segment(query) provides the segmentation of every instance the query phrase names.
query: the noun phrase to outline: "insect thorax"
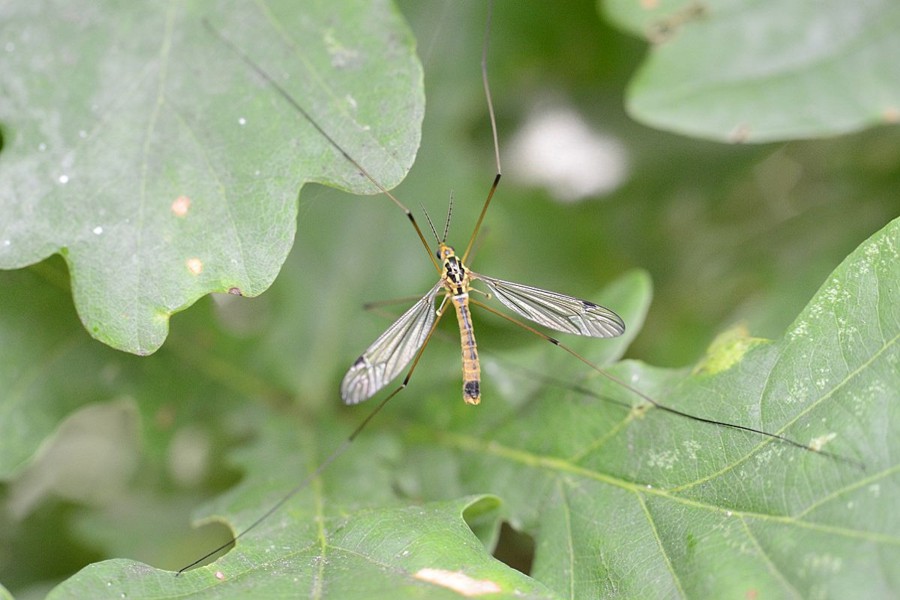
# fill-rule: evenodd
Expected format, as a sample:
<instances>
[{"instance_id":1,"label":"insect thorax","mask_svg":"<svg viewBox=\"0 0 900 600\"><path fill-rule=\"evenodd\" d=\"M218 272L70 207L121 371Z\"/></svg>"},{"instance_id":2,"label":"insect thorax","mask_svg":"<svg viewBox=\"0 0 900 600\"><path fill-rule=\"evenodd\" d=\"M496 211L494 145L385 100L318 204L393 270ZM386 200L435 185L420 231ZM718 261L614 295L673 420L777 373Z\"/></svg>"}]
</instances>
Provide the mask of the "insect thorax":
<instances>
[{"instance_id":1,"label":"insect thorax","mask_svg":"<svg viewBox=\"0 0 900 600\"><path fill-rule=\"evenodd\" d=\"M438 251L438 257L443 261L443 266L442 281L446 289L453 295L459 296L467 293L469 288L469 274L467 269L451 247L445 244L441 244Z\"/></svg>"}]
</instances>

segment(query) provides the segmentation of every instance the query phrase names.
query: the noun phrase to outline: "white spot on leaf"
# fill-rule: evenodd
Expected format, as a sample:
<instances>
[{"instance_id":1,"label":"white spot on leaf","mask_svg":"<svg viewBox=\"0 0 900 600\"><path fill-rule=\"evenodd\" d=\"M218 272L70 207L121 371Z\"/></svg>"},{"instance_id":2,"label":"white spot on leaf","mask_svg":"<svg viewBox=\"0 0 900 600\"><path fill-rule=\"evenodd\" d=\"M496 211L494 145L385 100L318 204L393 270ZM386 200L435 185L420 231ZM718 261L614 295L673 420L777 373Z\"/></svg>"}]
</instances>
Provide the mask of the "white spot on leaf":
<instances>
[{"instance_id":1,"label":"white spot on leaf","mask_svg":"<svg viewBox=\"0 0 900 600\"><path fill-rule=\"evenodd\" d=\"M813 450L817 451L821 451L824 446L831 441L837 437L836 433L832 432L822 436L815 438L810 442L809 447Z\"/></svg>"},{"instance_id":2,"label":"white spot on leaf","mask_svg":"<svg viewBox=\"0 0 900 600\"><path fill-rule=\"evenodd\" d=\"M741 123L734 127L729 134L729 140L733 143L743 143L750 137L750 129L749 125L745 123Z\"/></svg>"},{"instance_id":3,"label":"white spot on leaf","mask_svg":"<svg viewBox=\"0 0 900 600\"><path fill-rule=\"evenodd\" d=\"M198 258L191 258L186 261L187 269L194 275L199 275L203 270L203 265L202 261Z\"/></svg>"},{"instance_id":4,"label":"white spot on leaf","mask_svg":"<svg viewBox=\"0 0 900 600\"><path fill-rule=\"evenodd\" d=\"M693 460L697 460L698 454L702 447L701 443L691 440L688 440L682 443L683 448L684 447L689 459Z\"/></svg>"},{"instance_id":5,"label":"white spot on leaf","mask_svg":"<svg viewBox=\"0 0 900 600\"><path fill-rule=\"evenodd\" d=\"M325 32L323 40L331 59L331 65L335 68L341 69L345 68L358 66L360 59L359 52L354 49L344 46L334 35L334 30L330 29Z\"/></svg>"},{"instance_id":6,"label":"white spot on leaf","mask_svg":"<svg viewBox=\"0 0 900 600\"><path fill-rule=\"evenodd\" d=\"M788 336L790 341L794 341L800 338L806 337L809 328L808 323L804 320L797 323L793 329L789 332Z\"/></svg>"},{"instance_id":7,"label":"white spot on leaf","mask_svg":"<svg viewBox=\"0 0 900 600\"><path fill-rule=\"evenodd\" d=\"M671 470L678 461L678 453L672 450L663 450L661 451L652 451L649 453L648 462L651 467L657 467L667 470Z\"/></svg>"},{"instance_id":8,"label":"white spot on leaf","mask_svg":"<svg viewBox=\"0 0 900 600\"><path fill-rule=\"evenodd\" d=\"M184 195L182 195L177 197L175 201L174 200L171 206L171 209L174 214L179 217L184 217L188 212L191 202L190 198Z\"/></svg>"},{"instance_id":9,"label":"white spot on leaf","mask_svg":"<svg viewBox=\"0 0 900 600\"><path fill-rule=\"evenodd\" d=\"M473 597L488 594L501 592L502 588L495 582L488 580L480 580L474 579L462 572L437 569L424 568L415 573L415 578L452 590L466 597Z\"/></svg>"}]
</instances>

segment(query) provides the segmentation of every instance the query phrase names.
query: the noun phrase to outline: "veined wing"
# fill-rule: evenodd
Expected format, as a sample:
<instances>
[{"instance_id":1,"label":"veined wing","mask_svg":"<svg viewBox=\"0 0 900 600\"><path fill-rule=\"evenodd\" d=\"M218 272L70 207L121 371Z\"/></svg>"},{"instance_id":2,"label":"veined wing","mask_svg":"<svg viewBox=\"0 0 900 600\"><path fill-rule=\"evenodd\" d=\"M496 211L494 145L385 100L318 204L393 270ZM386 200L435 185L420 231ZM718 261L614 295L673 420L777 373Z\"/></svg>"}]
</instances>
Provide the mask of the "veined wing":
<instances>
[{"instance_id":1,"label":"veined wing","mask_svg":"<svg viewBox=\"0 0 900 600\"><path fill-rule=\"evenodd\" d=\"M410 362L424 343L435 318L434 299L441 285L439 281L428 293L408 310L369 346L350 368L341 383L341 393L343 401L348 404L355 404L366 400L375 394L397 376Z\"/></svg>"},{"instance_id":2,"label":"veined wing","mask_svg":"<svg viewBox=\"0 0 900 600\"><path fill-rule=\"evenodd\" d=\"M470 272L471 278L483 281L498 300L516 313L538 324L563 332L594 337L617 337L625 331L625 325L621 318L611 310L588 301L551 291L498 279Z\"/></svg>"}]
</instances>

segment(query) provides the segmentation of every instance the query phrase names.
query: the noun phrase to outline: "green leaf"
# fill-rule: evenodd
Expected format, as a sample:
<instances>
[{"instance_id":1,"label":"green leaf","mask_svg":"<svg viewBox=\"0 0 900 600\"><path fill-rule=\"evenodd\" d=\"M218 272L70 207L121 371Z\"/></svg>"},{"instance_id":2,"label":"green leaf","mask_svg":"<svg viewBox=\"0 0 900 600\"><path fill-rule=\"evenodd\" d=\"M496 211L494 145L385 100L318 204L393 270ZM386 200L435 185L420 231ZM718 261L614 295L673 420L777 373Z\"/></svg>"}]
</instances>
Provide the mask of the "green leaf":
<instances>
[{"instance_id":1,"label":"green leaf","mask_svg":"<svg viewBox=\"0 0 900 600\"><path fill-rule=\"evenodd\" d=\"M654 46L629 87L627 104L630 114L644 123L667 130L714 140L758 142L827 136L856 131L879 124L894 123L900 118L900 72L892 57L900 53L900 38L894 34L900 26L900 9L890 0L867 2L819 1L781 2L777 0L746 2L727 0L708 2L636 2L629 0L608 0L603 3L609 18L634 34L647 38Z\"/></svg>"},{"instance_id":2,"label":"green leaf","mask_svg":"<svg viewBox=\"0 0 900 600\"><path fill-rule=\"evenodd\" d=\"M489 593L491 598L557 598L548 588L492 558L462 519L470 514L475 518L497 510L497 498L483 497L415 506L361 510L322 520L317 526L309 519L303 528L283 528L261 545L244 551L211 567L188 572L176 578L172 573L156 571L139 563L117 560L89 566L51 594L49 598L150 598L177 598L188 594L206 597L232 597L248 595L263 597L308 595L341 598L455 598Z\"/></svg>"},{"instance_id":3,"label":"green leaf","mask_svg":"<svg viewBox=\"0 0 900 600\"><path fill-rule=\"evenodd\" d=\"M864 464L864 469L751 434L732 432L655 411L612 411L599 402L582 402L579 410L561 406L560 398L549 395L500 427L464 432L449 428L439 434L442 443L459 450L463 490L502 491L511 523L536 536L534 576L559 592L572 589L572 597L641 596L732 597L751 589L763 596L842 596L861 589L874 596L893 596L899 583L881 565L900 559L900 522L886 497L898 484L896 404L900 387L900 261L900 220L896 220L853 252L830 277L780 341L753 347L726 372L685 375L623 362L612 371L620 378L681 411L777 433L808 444L826 440L825 449ZM596 383L597 396L623 397L620 387L601 379Z\"/></svg>"},{"instance_id":4,"label":"green leaf","mask_svg":"<svg viewBox=\"0 0 900 600\"><path fill-rule=\"evenodd\" d=\"M189 3L12 2L0 9L4 60L0 64L0 123L4 131L0 170L0 268L20 268L59 253L67 261L78 314L92 336L116 348L143 355L155 351L166 337L169 317L212 291L255 296L271 285L294 242L297 215L297 191L304 182L319 181L362 192L376 191L314 128L203 25L204 19L261 65L386 186L392 187L405 175L416 152L423 109L422 76L410 33L391 4L359 5L309 1L300 12L288 3L261 5L197 0Z\"/></svg>"},{"instance_id":5,"label":"green leaf","mask_svg":"<svg viewBox=\"0 0 900 600\"><path fill-rule=\"evenodd\" d=\"M563 392L548 384L526 398L495 396L474 411L461 404L448 415L446 392L405 401L409 419L387 428L377 423L311 487L246 537L224 558L178 579L164 580L166 574L115 561L92 567L63 585L58 594L100 593L105 580L127 592L174 595L208 586L208 595L232 595L247 585L272 586L298 576L304 594L317 587L309 572L324 564L323 589L342 589L361 572L373 594L405 581L436 553L458 556L472 541L445 523L436 530L412 520L419 536L437 535L435 543L407 546L397 523L420 511L428 521L451 505L457 518L460 504L420 505L422 501L479 493L497 494L503 519L536 539L533 578L563 597L646 596L728 597L753 591L768 596L838 594L864 589L876 596L892 594L897 584L881 565L897 561L900 526L889 501L898 479L896 420L891 409L900 385L900 304L897 267L900 219L864 243L833 273L781 340L752 346L731 368L711 374L656 369L634 362L619 363L611 373L679 410L771 431L808 443L827 439L826 449L865 467L799 449L758 435L728 430L645 407L628 410L605 399L629 400L629 392L594 373L579 389ZM236 455L239 465L252 476L213 507L240 532L289 486L291 480L260 475L274 458L311 469L342 436L323 441L318 433L284 422L267 428L266 441ZM394 575L400 547L423 559ZM464 572L481 580L483 564L477 561ZM368 562L384 566L385 571L360 571ZM353 539L351 554L336 553ZM414 589L396 597L418 597ZM452 561L439 568L462 569Z\"/></svg>"},{"instance_id":6,"label":"green leaf","mask_svg":"<svg viewBox=\"0 0 900 600\"><path fill-rule=\"evenodd\" d=\"M440 584L423 582L422 569L436 569L499 588L500 597L556 598L555 594L538 581L530 579L490 557L484 545L493 543L501 512L497 499L443 501L422 506L422 480L407 481L397 484L397 465L410 435L414 449L419 433L403 421L385 431L369 430L311 488L303 490L288 506L241 539L236 550L214 564L176 577L169 571L159 571L134 562L115 560L89 566L55 590L51 597L119 597L123 592L129 598L175 596L203 591L212 595L234 596L254 590L267 595L301 591L315 594L318 589L332 597L440 597ZM247 474L246 479L206 510L205 520L225 518L236 534L251 525L265 508L272 505L348 435L346 424L334 423L333 417L319 416L312 425L299 416L247 410L240 413L241 423L266 433L260 440L231 453L231 467ZM619 299L623 315L637 323L648 304L649 290L647 278L639 273L626 276L597 298L602 301ZM469 527L485 531L487 539L480 543ZM431 411L435 400L445 404L446 393L428 400ZM272 464L296 465L289 469L268 470ZM440 462L452 468L456 458ZM481 416L469 410L468 419ZM434 497L453 498L443 492ZM461 517L474 523L466 526Z\"/></svg>"},{"instance_id":7,"label":"green leaf","mask_svg":"<svg viewBox=\"0 0 900 600\"><path fill-rule=\"evenodd\" d=\"M497 4L489 60L503 156L520 120L539 98L564 96L586 120L613 133L627 147L633 175L610 196L565 206L505 175L479 237L472 267L479 272L604 302L626 317L630 355L663 364L691 364L716 333L742 322L755 337L713 349L697 371L653 368L632 360L612 367L620 378L694 413L775 430L865 462L865 473L822 456L630 404L639 401L550 344L482 311L473 315L484 369L484 402L475 410L460 401L458 333L450 319L437 331L411 381L323 476L216 563L175 579L172 574L257 518L340 444L372 407L339 407L338 383L355 356L403 310L404 304L367 315L362 302L425 292L436 275L404 216L384 197L360 200L310 185L302 192L295 247L270 290L256 299L217 294L175 317L168 343L150 357L129 356L94 342L77 323L61 259L0 275L0 456L5 468L0 493L0 581L20 598L42 596L90 564L56 593L110 594L110 581L202 595L232 596L244 571L256 586L283 589L310 573L291 561L300 552L315 553L322 522L327 540L378 532L372 514L408 537L416 534L395 521L420 511L442 528L415 550L427 560L466 555L498 577L513 577L474 545L475 540L524 570L533 579L519 586L540 596L578 597L608 582L615 595L645 597L680 588L685 596L707 597L710 589L741 597L775 589L779 595L838 595L897 596L892 571L867 576L896 560L897 523L893 513L896 374L887 368L887 390L858 395L858 406L842 395L884 371L884 353L792 425L796 405L758 405L760 373L770 373L772 385L814 384L771 366L785 342L758 341L780 336L837 264L895 215L900 146L887 128L844 140L733 148L666 135L637 126L619 110L624 80L644 54L643 46L599 25L590 5L562 12L553 4ZM450 240L464 246L493 176L492 148L479 71L484 4L454 4L437 23L431 3L408 2L404 10L420 37L428 79L429 109L417 169L395 194L414 209L420 201L440 218L451 192L455 198ZM560 337L587 358L603 363L623 355L623 341ZM81 487L29 485L40 475L60 475L59 449L70 448ZM118 440L104 461L79 460L71 443L87 433L100 442ZM409 580L418 571L390 571L384 578L370 577L358 595ZM327 574L335 586L354 585L359 564L347 559ZM801 502L815 492L821 498L811 511L779 516L777 502ZM642 329L650 287L635 266L652 272L655 302ZM130 459L139 451L137 470L110 469L116 454ZM371 537L366 559L397 557ZM201 14L231 36L227 11ZM7 510L23 490L32 492L25 515ZM897 269L873 278L893 298ZM819 327L808 344L825 350L828 330ZM781 587L758 575L761 555ZM770 482L756 465L771 453L772 463ZM693 473L689 459L693 439L701 446ZM858 540L861 550L848 559L845 540ZM728 466L746 470L747 482L728 475ZM844 311L871 326L871 313ZM875 291L860 283L860 305ZM858 518L846 532L830 524ZM193 532L191 513L207 524Z\"/></svg>"}]
</instances>

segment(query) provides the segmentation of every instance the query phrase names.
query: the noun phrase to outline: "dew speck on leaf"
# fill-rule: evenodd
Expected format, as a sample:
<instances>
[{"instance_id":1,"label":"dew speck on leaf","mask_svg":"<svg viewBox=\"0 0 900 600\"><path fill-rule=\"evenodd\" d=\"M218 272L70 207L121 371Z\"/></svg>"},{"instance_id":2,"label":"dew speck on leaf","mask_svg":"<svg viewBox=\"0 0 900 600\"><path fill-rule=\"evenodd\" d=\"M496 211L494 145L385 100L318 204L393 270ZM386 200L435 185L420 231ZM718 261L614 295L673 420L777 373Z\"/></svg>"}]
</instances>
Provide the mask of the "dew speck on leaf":
<instances>
[{"instance_id":1,"label":"dew speck on leaf","mask_svg":"<svg viewBox=\"0 0 900 600\"><path fill-rule=\"evenodd\" d=\"M103 233L103 229L102 226L97 226L91 231L96 235L100 235Z\"/></svg>"},{"instance_id":2,"label":"dew speck on leaf","mask_svg":"<svg viewBox=\"0 0 900 600\"><path fill-rule=\"evenodd\" d=\"M58 180L60 184L65 184L69 182L69 176L65 174L63 174L59 176Z\"/></svg>"},{"instance_id":3,"label":"dew speck on leaf","mask_svg":"<svg viewBox=\"0 0 900 600\"><path fill-rule=\"evenodd\" d=\"M244 117L240 117L238 120L239 125L244 126L247 122L245 118Z\"/></svg>"}]
</instances>

